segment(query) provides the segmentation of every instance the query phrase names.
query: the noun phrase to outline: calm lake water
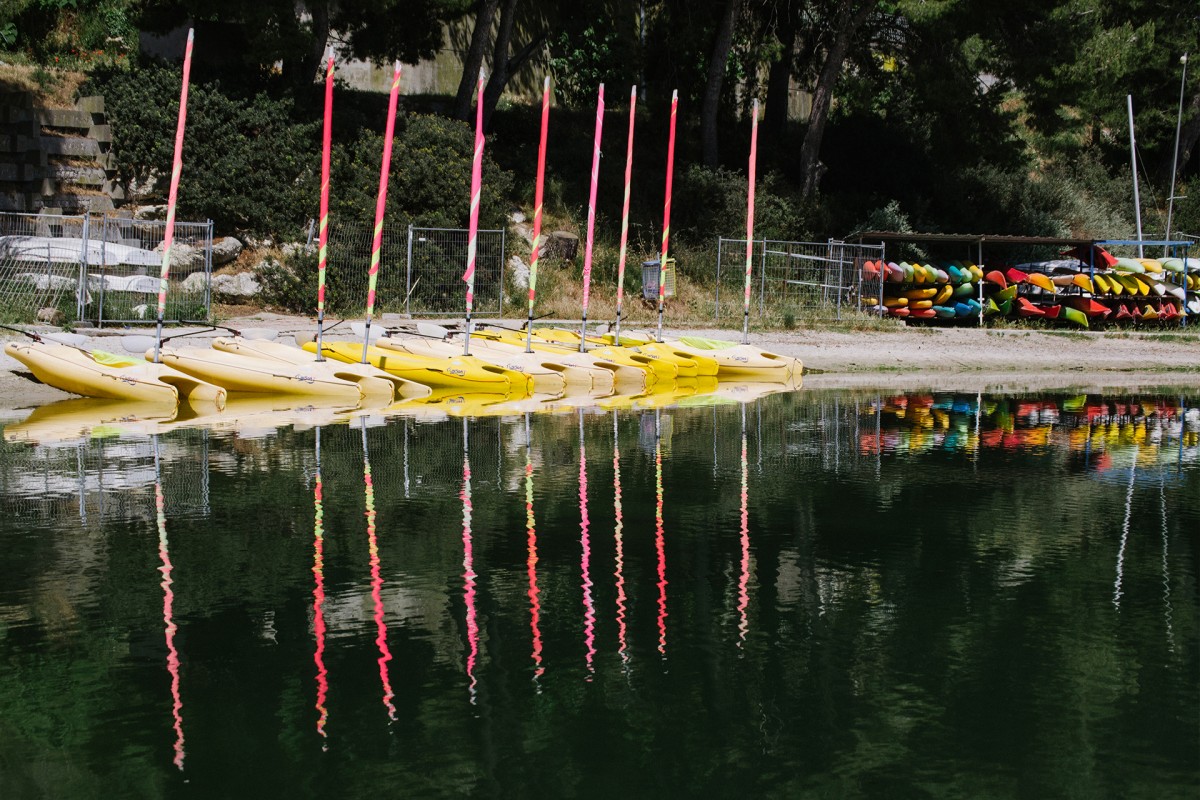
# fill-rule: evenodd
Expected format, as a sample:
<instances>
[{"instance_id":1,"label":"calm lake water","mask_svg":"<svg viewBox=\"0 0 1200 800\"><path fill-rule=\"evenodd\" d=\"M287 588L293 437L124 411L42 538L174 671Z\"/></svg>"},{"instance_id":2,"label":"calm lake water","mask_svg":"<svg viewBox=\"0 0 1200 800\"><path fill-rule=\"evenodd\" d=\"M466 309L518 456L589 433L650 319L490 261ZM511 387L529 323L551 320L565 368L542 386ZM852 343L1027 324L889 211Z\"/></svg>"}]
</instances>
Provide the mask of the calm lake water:
<instances>
[{"instance_id":1,"label":"calm lake water","mask_svg":"<svg viewBox=\"0 0 1200 800\"><path fill-rule=\"evenodd\" d=\"M306 419L280 427L269 414L234 424L113 424L80 436L39 417L6 427L0 475L0 798L42 797L806 797L1194 797L1200 778L1200 551L1200 390L1169 395L1001 396L801 391L730 404L471 418L442 415Z\"/></svg>"}]
</instances>

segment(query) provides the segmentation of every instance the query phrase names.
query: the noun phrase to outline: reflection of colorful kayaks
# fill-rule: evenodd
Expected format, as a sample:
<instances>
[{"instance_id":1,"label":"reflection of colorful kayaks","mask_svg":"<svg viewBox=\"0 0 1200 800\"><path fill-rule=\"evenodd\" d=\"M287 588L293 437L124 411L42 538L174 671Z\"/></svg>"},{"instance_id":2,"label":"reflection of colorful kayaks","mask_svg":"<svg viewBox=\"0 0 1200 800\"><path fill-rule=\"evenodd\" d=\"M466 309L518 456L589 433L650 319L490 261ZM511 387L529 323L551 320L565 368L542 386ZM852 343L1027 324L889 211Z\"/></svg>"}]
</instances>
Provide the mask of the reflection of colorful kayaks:
<instances>
[{"instance_id":1,"label":"reflection of colorful kayaks","mask_svg":"<svg viewBox=\"0 0 1200 800\"><path fill-rule=\"evenodd\" d=\"M220 337L213 341L212 348L226 352L250 356L296 365L313 365L311 369L320 369L337 378L355 383L359 386L364 398L386 397L388 403L395 399L405 399L426 396L431 392L428 386L403 379L369 365L358 363L348 363L332 359L316 362L314 353L280 342L250 339Z\"/></svg>"},{"instance_id":2,"label":"reflection of colorful kayaks","mask_svg":"<svg viewBox=\"0 0 1200 800\"><path fill-rule=\"evenodd\" d=\"M320 363L296 364L202 347L163 348L160 359L167 365L232 392L303 395L332 397L356 404L363 398L363 392L356 383L337 378Z\"/></svg>"},{"instance_id":3,"label":"reflection of colorful kayaks","mask_svg":"<svg viewBox=\"0 0 1200 800\"><path fill-rule=\"evenodd\" d=\"M222 407L227 396L224 389L161 363L157 364L135 357L117 355L100 351L87 352L72 346L43 342L8 342L3 352L28 367L38 380L61 390L89 397L141 401L172 405L184 400L193 404L209 403Z\"/></svg>"},{"instance_id":4,"label":"reflection of colorful kayaks","mask_svg":"<svg viewBox=\"0 0 1200 800\"><path fill-rule=\"evenodd\" d=\"M23 421L5 426L3 433L5 442L44 445L69 443L74 444L82 439L124 435L132 431L136 423L148 421L169 421L175 417L177 408L174 404L95 398L72 398L37 407Z\"/></svg>"},{"instance_id":5,"label":"reflection of colorful kayaks","mask_svg":"<svg viewBox=\"0 0 1200 800\"><path fill-rule=\"evenodd\" d=\"M532 393L531 379L523 374L472 359L462 357L437 359L389 350L371 344L367 349L367 360L369 364L401 377L436 388L455 389L460 392L524 395ZM324 341L321 353L326 357L352 363L362 359L363 346L360 342L342 341ZM316 352L315 342L308 342L303 347L310 352Z\"/></svg>"}]
</instances>

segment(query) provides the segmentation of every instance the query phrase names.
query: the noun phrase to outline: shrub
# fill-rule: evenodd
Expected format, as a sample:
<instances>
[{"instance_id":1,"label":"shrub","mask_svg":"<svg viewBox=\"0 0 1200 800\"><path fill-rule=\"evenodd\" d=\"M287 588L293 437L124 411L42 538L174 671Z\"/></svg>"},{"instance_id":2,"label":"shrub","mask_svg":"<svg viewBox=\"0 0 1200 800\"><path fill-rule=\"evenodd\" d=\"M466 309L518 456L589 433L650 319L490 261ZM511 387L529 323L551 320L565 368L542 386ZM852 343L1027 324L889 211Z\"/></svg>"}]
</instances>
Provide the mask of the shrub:
<instances>
[{"instance_id":1,"label":"shrub","mask_svg":"<svg viewBox=\"0 0 1200 800\"><path fill-rule=\"evenodd\" d=\"M695 241L720 236L744 239L748 188L746 175L724 168L710 169L697 165L693 165L680 175L674 191L672 224L678 234ZM769 172L759 176L756 185L755 239L770 239L793 240L801 237L804 226L802 207L799 197L784 187L777 173Z\"/></svg>"}]
</instances>

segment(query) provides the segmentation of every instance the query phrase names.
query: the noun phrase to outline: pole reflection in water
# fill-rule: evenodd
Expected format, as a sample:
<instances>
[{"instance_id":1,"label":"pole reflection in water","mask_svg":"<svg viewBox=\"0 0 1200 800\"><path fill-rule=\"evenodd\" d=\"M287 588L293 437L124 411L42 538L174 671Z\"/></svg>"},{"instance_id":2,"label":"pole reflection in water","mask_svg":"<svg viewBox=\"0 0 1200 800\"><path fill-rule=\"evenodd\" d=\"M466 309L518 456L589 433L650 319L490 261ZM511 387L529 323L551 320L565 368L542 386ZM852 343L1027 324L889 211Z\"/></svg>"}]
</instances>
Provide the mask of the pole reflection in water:
<instances>
[{"instance_id":1,"label":"pole reflection in water","mask_svg":"<svg viewBox=\"0 0 1200 800\"><path fill-rule=\"evenodd\" d=\"M738 602L739 623L738 627L739 633L738 646L740 650L744 645L749 626L747 612L749 600L748 591L750 568L750 548L748 506L748 475L746 418L745 405L741 409L741 418L742 428L740 461L741 475L740 498L740 533L741 553Z\"/></svg>"},{"instance_id":2,"label":"pole reflection in water","mask_svg":"<svg viewBox=\"0 0 1200 800\"><path fill-rule=\"evenodd\" d=\"M1130 530L1133 492L1135 483L1138 449L1135 445L1133 456L1133 460L1130 467L1130 475L1126 498L1126 504L1116 568L1116 576L1114 586L1113 604L1116 610L1120 611L1120 601L1123 594L1122 590L1124 559L1127 542Z\"/></svg>"},{"instance_id":3,"label":"pole reflection in water","mask_svg":"<svg viewBox=\"0 0 1200 800\"><path fill-rule=\"evenodd\" d=\"M629 662L629 655L627 646L626 605L625 583L623 573L624 562L623 557L623 515L621 489L618 413L613 410L613 438L614 509L615 573L616 603L617 614L616 616L619 651L623 664L627 669Z\"/></svg>"},{"instance_id":4,"label":"pole reflection in water","mask_svg":"<svg viewBox=\"0 0 1200 800\"><path fill-rule=\"evenodd\" d=\"M583 412L581 408L578 413L579 441L580 455L578 496L581 519L580 525L581 535L581 570L582 598L584 609L584 633L586 652L586 663L589 681L594 673L594 657L595 653L594 634L596 616L591 591L593 584L590 578L590 543L589 534L590 522L588 512L587 497L586 450L584 438Z\"/></svg>"},{"instance_id":5,"label":"pole reflection in water","mask_svg":"<svg viewBox=\"0 0 1200 800\"><path fill-rule=\"evenodd\" d=\"M476 695L477 681L474 671L479 649L475 586L477 576L473 568L471 477L469 454L469 434L467 418L463 418L463 478L460 496L463 511L462 518L464 600L466 611L466 624L469 648L466 663L466 670L469 681L469 698L472 705L476 704Z\"/></svg>"},{"instance_id":6,"label":"pole reflection in water","mask_svg":"<svg viewBox=\"0 0 1200 800\"><path fill-rule=\"evenodd\" d=\"M1160 496L1161 518L1162 548L1163 599L1164 607L1164 616L1169 652L1174 653L1175 649L1174 635L1172 617L1172 607L1170 599L1170 582L1168 564L1168 526L1165 487L1165 479L1160 476Z\"/></svg>"},{"instance_id":7,"label":"pole reflection in water","mask_svg":"<svg viewBox=\"0 0 1200 800\"><path fill-rule=\"evenodd\" d=\"M383 582L376 530L376 513L374 497L374 487L370 464L367 437L366 420L364 416L361 421L365 495L365 513L367 525L371 581L371 591L376 629L376 642L380 655L378 659L379 671L383 693L383 702L390 720L396 721L396 709L392 702L394 693L390 684L388 662L393 659L388 646L382 594Z\"/></svg>"},{"instance_id":8,"label":"pole reflection in water","mask_svg":"<svg viewBox=\"0 0 1200 800\"><path fill-rule=\"evenodd\" d=\"M315 643L314 659L317 689L315 707L318 712L316 727L318 733L323 739L323 749L328 749L326 727L329 714L325 705L328 689L327 672L324 660L326 625L324 615L325 592L324 583L323 485L321 467L321 430L318 426L315 431L315 443L316 458L314 482L314 561L312 571L314 576L313 603L313 624Z\"/></svg>"},{"instance_id":9,"label":"pole reflection in water","mask_svg":"<svg viewBox=\"0 0 1200 800\"><path fill-rule=\"evenodd\" d=\"M526 412L524 417L526 445L525 490L528 554L527 559L527 569L529 585L528 596L530 603L530 625L532 641L532 649L531 656L535 667L533 679L540 693L541 689L538 680L544 672L542 661L542 643L540 627L540 602L537 575L538 551L534 507L534 492L530 426L530 413Z\"/></svg>"},{"instance_id":10,"label":"pole reflection in water","mask_svg":"<svg viewBox=\"0 0 1200 800\"><path fill-rule=\"evenodd\" d=\"M655 530L655 540L659 596L657 621L659 634L658 650L665 661L667 651L667 631L666 627L667 611L667 586L663 514L664 500L662 470L661 425L660 411L655 409L655 487L656 491Z\"/></svg>"},{"instance_id":11,"label":"pole reflection in water","mask_svg":"<svg viewBox=\"0 0 1200 800\"><path fill-rule=\"evenodd\" d=\"M153 438L153 450L155 473L155 497L156 521L159 540L159 554L162 565L159 569L162 576L163 602L163 619L165 623L165 639L168 653L167 667L171 680L172 712L176 737L174 744L174 764L179 770L183 770L185 753L182 720L182 705L180 689L180 660L174 641L177 627L173 620L173 605L172 576L173 566L170 558L166 525L165 502L162 488L160 459L157 434Z\"/></svg>"}]
</instances>

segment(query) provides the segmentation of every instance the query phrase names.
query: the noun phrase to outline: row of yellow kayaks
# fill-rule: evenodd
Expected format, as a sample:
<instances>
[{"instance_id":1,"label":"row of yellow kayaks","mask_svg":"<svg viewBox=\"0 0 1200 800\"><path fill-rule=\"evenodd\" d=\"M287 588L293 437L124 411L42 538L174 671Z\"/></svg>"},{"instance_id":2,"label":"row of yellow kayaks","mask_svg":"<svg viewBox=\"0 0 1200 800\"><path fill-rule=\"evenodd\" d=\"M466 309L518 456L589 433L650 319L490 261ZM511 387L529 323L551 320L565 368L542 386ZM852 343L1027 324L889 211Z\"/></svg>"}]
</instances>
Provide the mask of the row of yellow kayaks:
<instances>
[{"instance_id":1,"label":"row of yellow kayaks","mask_svg":"<svg viewBox=\"0 0 1200 800\"><path fill-rule=\"evenodd\" d=\"M224 406L227 393L322 397L345 404L377 407L390 402L428 399L436 393L499 395L513 400L533 396L588 396L670 394L680 381L751 380L784 384L800 374L800 362L740 345L702 340L658 342L636 337L618 344L598 338L580 349L576 333L553 330L537 332L528 348L524 333L492 329L472 336L470 355L458 351L462 344L413 335L383 338L370 345L349 341L325 341L318 356L315 342L300 348L273 341L219 337L211 347L162 347L158 363L142 358L52 342L8 343L6 353L25 364L44 383L84 396L173 405L182 401Z\"/></svg>"}]
</instances>

